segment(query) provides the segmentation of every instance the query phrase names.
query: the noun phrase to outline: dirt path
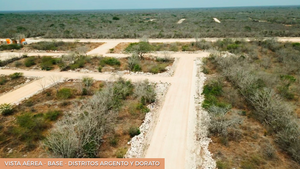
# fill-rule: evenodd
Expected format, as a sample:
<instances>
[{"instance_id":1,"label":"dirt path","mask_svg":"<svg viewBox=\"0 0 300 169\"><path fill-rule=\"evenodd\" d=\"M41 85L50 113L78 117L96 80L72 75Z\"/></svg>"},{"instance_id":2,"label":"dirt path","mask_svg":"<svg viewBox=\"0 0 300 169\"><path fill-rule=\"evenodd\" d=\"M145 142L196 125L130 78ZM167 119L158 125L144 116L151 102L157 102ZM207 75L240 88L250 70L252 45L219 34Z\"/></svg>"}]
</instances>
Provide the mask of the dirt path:
<instances>
[{"instance_id":1,"label":"dirt path","mask_svg":"<svg viewBox=\"0 0 300 169\"><path fill-rule=\"evenodd\" d=\"M109 49L111 49L118 45L120 42L106 42L105 44L101 45L97 48L87 53L87 55L103 55L109 52Z\"/></svg>"},{"instance_id":2,"label":"dirt path","mask_svg":"<svg viewBox=\"0 0 300 169\"><path fill-rule=\"evenodd\" d=\"M189 146L188 135L193 135L192 131L188 125L189 121L191 121L194 119L189 119L193 110L191 110L190 104L193 104L192 95L193 97L192 89L193 73L194 65L194 61L196 57L203 57L207 56L207 53L201 53L203 54L188 55L182 56L178 62L176 71L174 75L174 81L170 87L165 99L165 102L160 113L148 150L146 154L146 158L153 158L158 157L166 159L166 169L181 169L185 168L186 162L189 161L187 154L190 153L188 148Z\"/></svg>"},{"instance_id":3,"label":"dirt path","mask_svg":"<svg viewBox=\"0 0 300 169\"><path fill-rule=\"evenodd\" d=\"M0 104L6 103L10 103L14 104L17 103L26 98L28 98L32 96L38 92L38 91L42 89L40 85L40 83L44 80L42 79L38 79L40 80L36 80L22 87L7 93L1 96L0 97ZM49 85L49 82L48 84L45 85ZM1 73L2 75L2 72Z\"/></svg>"}]
</instances>

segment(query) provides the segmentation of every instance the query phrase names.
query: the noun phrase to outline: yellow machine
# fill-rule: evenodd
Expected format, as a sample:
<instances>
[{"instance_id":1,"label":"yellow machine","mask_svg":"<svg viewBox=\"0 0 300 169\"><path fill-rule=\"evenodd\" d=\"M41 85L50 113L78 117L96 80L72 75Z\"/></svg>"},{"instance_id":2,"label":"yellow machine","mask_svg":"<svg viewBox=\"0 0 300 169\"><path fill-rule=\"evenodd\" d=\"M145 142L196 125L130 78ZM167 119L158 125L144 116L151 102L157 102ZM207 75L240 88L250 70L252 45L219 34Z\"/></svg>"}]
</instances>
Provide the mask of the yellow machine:
<instances>
[{"instance_id":1,"label":"yellow machine","mask_svg":"<svg viewBox=\"0 0 300 169\"><path fill-rule=\"evenodd\" d=\"M6 39L4 42L4 43L9 44L17 44L26 45L27 43L25 39L26 38L23 38L19 40L13 39ZM0 43L3 44L3 42Z\"/></svg>"}]
</instances>

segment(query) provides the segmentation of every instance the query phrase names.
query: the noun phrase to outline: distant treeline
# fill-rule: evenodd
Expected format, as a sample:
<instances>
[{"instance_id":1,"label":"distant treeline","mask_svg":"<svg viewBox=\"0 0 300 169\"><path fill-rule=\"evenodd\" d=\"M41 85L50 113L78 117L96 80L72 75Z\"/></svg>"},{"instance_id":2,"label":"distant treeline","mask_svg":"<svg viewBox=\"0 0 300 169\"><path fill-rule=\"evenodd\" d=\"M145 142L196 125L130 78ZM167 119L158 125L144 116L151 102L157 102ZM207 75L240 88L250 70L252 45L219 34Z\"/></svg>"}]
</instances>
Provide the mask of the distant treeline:
<instances>
[{"instance_id":1,"label":"distant treeline","mask_svg":"<svg viewBox=\"0 0 300 169\"><path fill-rule=\"evenodd\" d=\"M293 7L284 7L228 8L194 9L146 10L135 10L105 11L80 11L26 12L2 13L0 16L0 38L13 37L17 34L23 34L27 37L62 38L140 38L144 36L151 38L178 38L211 37L269 37L273 36L284 37L282 36L291 37L300 36L300 7L295 6ZM181 24L176 24L182 18L187 19ZM215 22L212 18L218 18L221 22L220 24Z\"/></svg>"}]
</instances>

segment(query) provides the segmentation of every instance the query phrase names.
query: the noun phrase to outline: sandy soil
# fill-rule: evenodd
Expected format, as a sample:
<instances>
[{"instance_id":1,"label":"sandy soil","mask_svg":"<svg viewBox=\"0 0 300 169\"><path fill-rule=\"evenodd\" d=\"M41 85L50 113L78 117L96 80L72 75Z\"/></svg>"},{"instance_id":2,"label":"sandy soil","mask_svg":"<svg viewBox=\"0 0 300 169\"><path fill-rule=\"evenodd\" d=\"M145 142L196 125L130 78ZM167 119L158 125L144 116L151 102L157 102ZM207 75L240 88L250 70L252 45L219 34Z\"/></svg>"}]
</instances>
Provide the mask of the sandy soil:
<instances>
[{"instance_id":1,"label":"sandy soil","mask_svg":"<svg viewBox=\"0 0 300 169\"><path fill-rule=\"evenodd\" d=\"M189 161L189 156L190 152L188 147L190 147L188 138L192 137L189 135L194 135L193 130L194 126L189 126L189 122L193 121L194 116L189 113L194 113L190 105L193 104L192 81L193 77L194 61L197 57L204 57L208 55L208 53L204 53L200 54L187 54L182 56L177 64L177 68L174 75L174 81L171 85L166 96L165 101L156 124L151 141L150 142L148 150L145 157L148 158L156 158L154 157L166 158L166 169L185 168L186 162Z\"/></svg>"},{"instance_id":2,"label":"sandy soil","mask_svg":"<svg viewBox=\"0 0 300 169\"><path fill-rule=\"evenodd\" d=\"M179 24L183 23L186 19L181 19L176 23Z\"/></svg>"}]
</instances>

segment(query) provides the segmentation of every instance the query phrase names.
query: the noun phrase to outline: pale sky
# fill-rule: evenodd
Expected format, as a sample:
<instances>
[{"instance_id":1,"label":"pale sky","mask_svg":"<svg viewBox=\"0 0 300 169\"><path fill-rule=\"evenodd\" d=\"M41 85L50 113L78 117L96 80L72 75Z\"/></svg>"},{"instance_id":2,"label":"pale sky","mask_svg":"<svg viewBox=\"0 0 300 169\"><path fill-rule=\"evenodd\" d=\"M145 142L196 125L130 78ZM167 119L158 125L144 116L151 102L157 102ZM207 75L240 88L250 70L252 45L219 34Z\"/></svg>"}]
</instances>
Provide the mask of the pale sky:
<instances>
[{"instance_id":1,"label":"pale sky","mask_svg":"<svg viewBox=\"0 0 300 169\"><path fill-rule=\"evenodd\" d=\"M278 6L285 5L283 6L292 5L300 5L300 0L237 0L0 0L0 11L23 10L81 10L104 9L138 9L161 8L192 8L215 7L225 7L248 6Z\"/></svg>"}]
</instances>

